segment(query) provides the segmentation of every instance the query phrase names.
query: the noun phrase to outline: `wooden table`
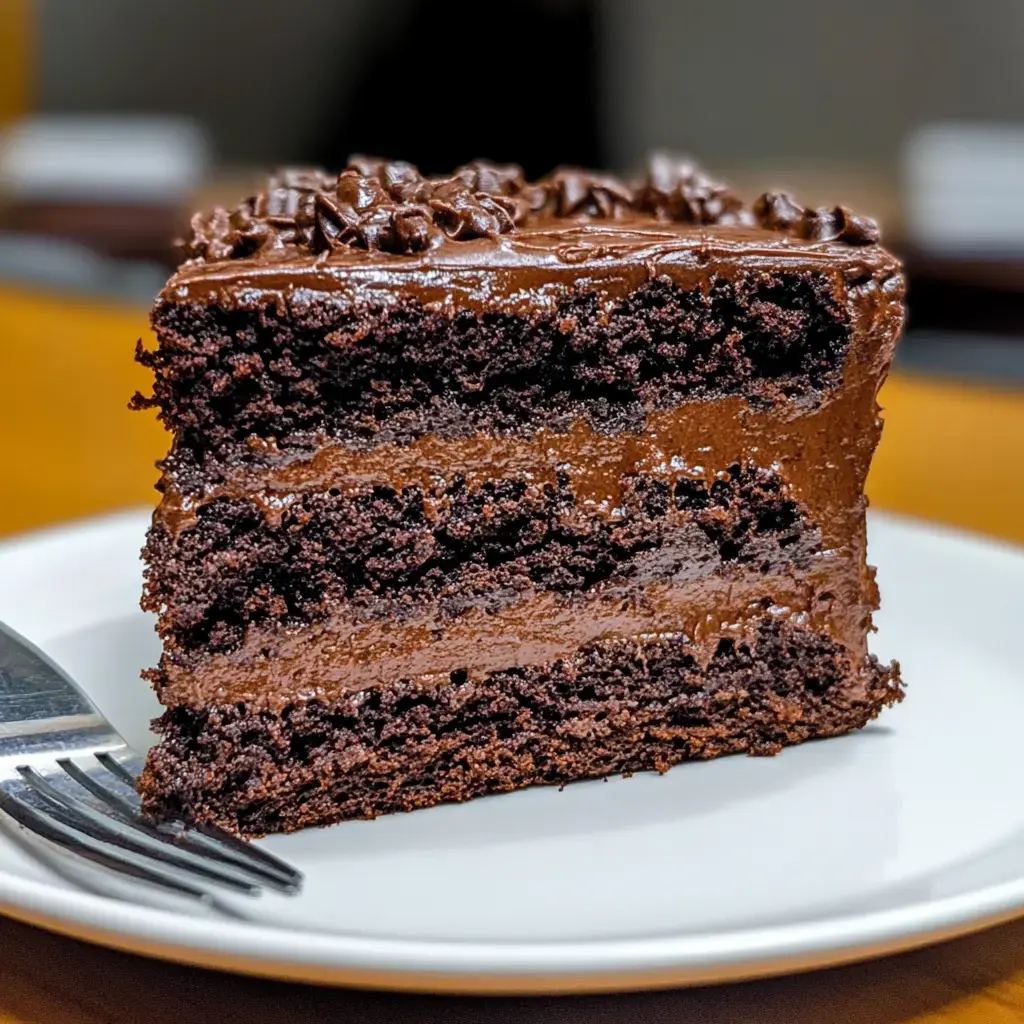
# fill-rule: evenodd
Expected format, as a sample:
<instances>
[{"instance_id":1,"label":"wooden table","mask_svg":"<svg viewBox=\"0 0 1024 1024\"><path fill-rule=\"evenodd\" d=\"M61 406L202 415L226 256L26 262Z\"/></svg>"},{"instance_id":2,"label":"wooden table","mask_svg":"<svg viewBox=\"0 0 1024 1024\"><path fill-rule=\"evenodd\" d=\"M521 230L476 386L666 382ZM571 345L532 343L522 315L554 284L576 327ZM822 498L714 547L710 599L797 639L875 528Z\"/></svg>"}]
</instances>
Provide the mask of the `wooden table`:
<instances>
[{"instance_id":1,"label":"wooden table","mask_svg":"<svg viewBox=\"0 0 1024 1024\"><path fill-rule=\"evenodd\" d=\"M924 950L857 965L806 974L728 986L626 995L550 998L445 998L313 988L205 972L102 950L16 924L0 921L0 1024L168 1024L245 1022L274 1024L340 1021L363 1024L515 1022L521 1024L819 1024L1009 1024L1024 1021L1024 921Z\"/></svg>"},{"instance_id":2,"label":"wooden table","mask_svg":"<svg viewBox=\"0 0 1024 1024\"><path fill-rule=\"evenodd\" d=\"M215 974L108 952L0 919L0 1024L217 1021L399 1021L644 1022L648 1021L801 1022L1024 1022L1024 921L924 950L860 965L761 982L675 992L565 999L459 1000L316 989ZM127 397L147 379L130 359L135 339L146 334L145 311L0 289L0 534L153 500L153 462L164 450L166 437L151 415L127 412ZM887 427L868 486L874 505L1024 542L1024 395L902 376L890 381L883 394Z\"/></svg>"}]
</instances>

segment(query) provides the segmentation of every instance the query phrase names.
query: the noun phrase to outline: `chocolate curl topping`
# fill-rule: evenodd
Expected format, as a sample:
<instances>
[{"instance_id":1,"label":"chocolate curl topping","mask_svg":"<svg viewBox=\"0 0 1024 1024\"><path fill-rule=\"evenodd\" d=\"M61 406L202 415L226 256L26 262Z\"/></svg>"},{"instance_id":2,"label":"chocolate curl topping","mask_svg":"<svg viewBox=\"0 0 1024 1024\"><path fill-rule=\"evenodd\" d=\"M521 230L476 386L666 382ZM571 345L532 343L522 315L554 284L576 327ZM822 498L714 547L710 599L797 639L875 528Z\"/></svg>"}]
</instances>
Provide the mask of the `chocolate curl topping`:
<instances>
[{"instance_id":1,"label":"chocolate curl topping","mask_svg":"<svg viewBox=\"0 0 1024 1024\"><path fill-rule=\"evenodd\" d=\"M672 157L666 154L654 154L648 161L646 178L638 193L638 208L660 219L699 224L740 223L752 223L752 218L739 197L725 185L712 179L701 169L689 160Z\"/></svg>"},{"instance_id":2,"label":"chocolate curl topping","mask_svg":"<svg viewBox=\"0 0 1024 1024\"><path fill-rule=\"evenodd\" d=\"M856 214L844 207L810 209L799 205L789 194L781 192L768 192L761 195L753 205L754 215L761 226L810 241L837 241L855 245L876 244L880 239L879 227L874 220Z\"/></svg>"},{"instance_id":3,"label":"chocolate curl topping","mask_svg":"<svg viewBox=\"0 0 1024 1024\"><path fill-rule=\"evenodd\" d=\"M544 200L538 211L557 217L572 217L583 216L600 219L618 219L634 211L634 191L624 183L609 175L598 174L576 169L559 169L537 183L544 194Z\"/></svg>"},{"instance_id":4,"label":"chocolate curl topping","mask_svg":"<svg viewBox=\"0 0 1024 1024\"><path fill-rule=\"evenodd\" d=\"M556 219L613 220L635 216L702 225L754 224L807 240L870 244L879 241L877 224L842 207L812 210L802 207L784 192L765 193L749 208L725 185L716 181L689 160L656 153L649 161L642 181L629 183L613 176L564 167L534 183L527 182L519 166L476 161L457 168L450 177L428 178L407 162L355 155L338 177L313 167L284 170L271 177L264 192L243 201L233 212L219 209L192 217L190 237L181 244L188 258L218 262L300 247L317 254L348 247L402 254L421 252L447 242L505 235L534 221Z\"/></svg>"},{"instance_id":5,"label":"chocolate curl topping","mask_svg":"<svg viewBox=\"0 0 1024 1024\"><path fill-rule=\"evenodd\" d=\"M453 174L453 178L457 179L473 192L483 192L488 194L513 196L519 194L526 184L522 168L514 164L496 164L477 160L458 168Z\"/></svg>"}]
</instances>

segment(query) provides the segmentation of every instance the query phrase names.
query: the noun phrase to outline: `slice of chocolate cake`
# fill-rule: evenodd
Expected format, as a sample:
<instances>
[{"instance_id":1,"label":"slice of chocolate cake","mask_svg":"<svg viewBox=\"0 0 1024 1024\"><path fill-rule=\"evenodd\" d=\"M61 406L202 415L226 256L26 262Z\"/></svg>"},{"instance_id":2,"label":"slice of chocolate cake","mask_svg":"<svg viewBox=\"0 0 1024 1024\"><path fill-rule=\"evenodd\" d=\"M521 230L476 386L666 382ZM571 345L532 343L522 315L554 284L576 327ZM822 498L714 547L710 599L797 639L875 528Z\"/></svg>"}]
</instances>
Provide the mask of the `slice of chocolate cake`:
<instances>
[{"instance_id":1,"label":"slice of chocolate cake","mask_svg":"<svg viewBox=\"0 0 1024 1024\"><path fill-rule=\"evenodd\" d=\"M658 158L637 182L565 169L528 184L516 167L474 163L443 179L425 179L410 165L355 157L339 177L316 171L286 171L233 211L195 217L186 260L162 293L152 316L159 347L138 357L155 374L154 404L174 437L146 550L145 608L157 612L165 654L148 676L166 709L141 785L146 808L155 815L180 814L253 836L531 786L627 773L738 752L757 754L859 728L901 696L896 666L881 666L866 649L878 592L865 558L865 476L882 427L876 401L902 322L903 277L872 223L841 208L805 210L783 194L766 194L749 207L688 164Z\"/></svg>"}]
</instances>

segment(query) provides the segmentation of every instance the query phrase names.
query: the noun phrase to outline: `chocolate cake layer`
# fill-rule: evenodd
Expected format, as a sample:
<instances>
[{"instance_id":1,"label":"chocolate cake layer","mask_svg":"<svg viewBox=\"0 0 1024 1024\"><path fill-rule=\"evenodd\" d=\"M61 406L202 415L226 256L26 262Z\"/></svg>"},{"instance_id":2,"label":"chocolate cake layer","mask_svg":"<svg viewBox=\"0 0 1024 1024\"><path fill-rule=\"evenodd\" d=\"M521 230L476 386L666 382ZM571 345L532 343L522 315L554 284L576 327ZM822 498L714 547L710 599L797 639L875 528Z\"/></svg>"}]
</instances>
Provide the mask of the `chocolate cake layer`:
<instances>
[{"instance_id":1,"label":"chocolate cake layer","mask_svg":"<svg viewBox=\"0 0 1024 1024\"><path fill-rule=\"evenodd\" d=\"M877 356L880 374L902 319L900 264L876 244L877 228L843 209L806 211L784 196L768 193L750 208L691 166L655 160L644 179L632 183L560 170L537 184L523 181L514 168L462 167L449 179L425 179L408 165L358 159L335 182L320 172L287 172L232 212L194 218L189 259L169 281L152 315L159 348L139 358L155 372L153 400L175 437L178 459L202 458L256 439L314 448L328 434L345 442L408 441L426 435L518 434L583 418L605 430L638 429L649 412L695 398L739 394L756 402L812 404L838 384L851 338Z\"/></svg>"},{"instance_id":2,"label":"chocolate cake layer","mask_svg":"<svg viewBox=\"0 0 1024 1024\"><path fill-rule=\"evenodd\" d=\"M140 352L139 360L155 371L155 399L180 448L215 450L255 435L299 444L307 434L403 443L422 435L465 436L481 430L516 435L542 425L561 430L574 418L584 417L604 431L636 430L649 410L670 408L687 399L739 394L765 404L798 397L810 402L837 385L849 340L849 313L834 280L820 272L747 272L733 282L710 272L707 291L691 282L685 291L668 276L650 279L605 310L597 291L580 292L581 283L553 309L518 313L427 310L419 299L404 293L400 305L349 310L333 297L299 312L292 302L280 310L266 298L252 311L176 300L159 304L153 318L161 343L155 353Z\"/></svg>"},{"instance_id":3,"label":"chocolate cake layer","mask_svg":"<svg viewBox=\"0 0 1024 1024\"><path fill-rule=\"evenodd\" d=\"M187 817L251 836L411 809L539 784L556 784L643 770L664 771L682 761L733 753L774 754L786 745L839 734L861 727L902 696L896 668L882 668L872 657L854 664L843 647L814 633L763 619L751 643L722 639L704 667L681 639L671 636L647 640L600 640L561 660L497 671L477 681L455 672L444 686L423 687L404 680L367 688L331 702L311 701L273 711L252 712L233 702L167 712L156 726L163 740L151 755L141 784L146 809L157 816Z\"/></svg>"}]
</instances>

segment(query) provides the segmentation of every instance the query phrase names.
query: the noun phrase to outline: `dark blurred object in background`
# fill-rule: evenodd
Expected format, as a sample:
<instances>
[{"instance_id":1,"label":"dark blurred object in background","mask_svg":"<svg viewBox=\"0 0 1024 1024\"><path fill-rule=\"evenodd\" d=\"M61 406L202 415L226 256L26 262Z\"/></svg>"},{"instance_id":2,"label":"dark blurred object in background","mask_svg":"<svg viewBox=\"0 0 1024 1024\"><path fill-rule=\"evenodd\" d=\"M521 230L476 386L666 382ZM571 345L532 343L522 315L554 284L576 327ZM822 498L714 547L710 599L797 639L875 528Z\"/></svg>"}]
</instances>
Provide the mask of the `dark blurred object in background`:
<instances>
[{"instance_id":1,"label":"dark blurred object in background","mask_svg":"<svg viewBox=\"0 0 1024 1024\"><path fill-rule=\"evenodd\" d=\"M902 201L905 228L901 248L913 286L910 299L910 315L913 328L1024 336L1024 126L1011 122L937 122L921 127L907 138L902 157Z\"/></svg>"},{"instance_id":2,"label":"dark blurred object in background","mask_svg":"<svg viewBox=\"0 0 1024 1024\"><path fill-rule=\"evenodd\" d=\"M371 151L420 162L425 171L447 171L460 161L483 155L522 162L531 174L544 173L557 161L599 166L607 159L600 145L604 39L600 37L602 0L507 0L499 6L458 0L247 0L246 4L183 0L170 4L117 0L42 0L38 3L39 103L43 110L66 114L121 111L174 113L201 121L209 131L223 166L244 167L318 162L336 169L352 151Z\"/></svg>"},{"instance_id":3,"label":"dark blurred object in background","mask_svg":"<svg viewBox=\"0 0 1024 1024\"><path fill-rule=\"evenodd\" d=\"M351 100L325 128L314 151L315 163L340 168L351 151L409 160L426 173L439 174L478 157L521 164L531 178L542 175L558 163L597 168L605 161L599 141L597 30L594 5L586 0L528 0L494 9L475 0L416 0L403 23L379 30L372 44L360 52L360 71L352 86Z\"/></svg>"}]
</instances>

